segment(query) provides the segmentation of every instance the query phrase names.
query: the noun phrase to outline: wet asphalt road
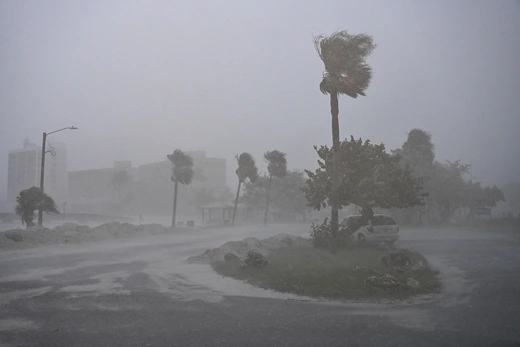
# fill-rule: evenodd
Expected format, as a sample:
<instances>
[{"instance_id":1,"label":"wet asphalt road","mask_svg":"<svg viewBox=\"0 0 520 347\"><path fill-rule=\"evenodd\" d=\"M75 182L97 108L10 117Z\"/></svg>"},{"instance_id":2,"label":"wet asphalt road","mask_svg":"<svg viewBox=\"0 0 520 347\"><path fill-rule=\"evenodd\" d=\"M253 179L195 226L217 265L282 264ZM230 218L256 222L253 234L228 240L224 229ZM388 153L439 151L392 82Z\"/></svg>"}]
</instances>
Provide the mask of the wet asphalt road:
<instances>
[{"instance_id":1,"label":"wet asphalt road","mask_svg":"<svg viewBox=\"0 0 520 347\"><path fill-rule=\"evenodd\" d=\"M307 226L293 225L266 229L262 228L202 231L186 234L114 241L92 244L46 247L28 250L0 252L0 346L420 346L520 346L520 234L456 229L402 231L398 247L421 251L443 274L445 293L428 301L378 304L341 303L312 300L258 289L246 284L217 276L207 266L182 263L184 259L229 240L253 236L266 237L281 231L303 235L307 234Z\"/></svg>"}]
</instances>

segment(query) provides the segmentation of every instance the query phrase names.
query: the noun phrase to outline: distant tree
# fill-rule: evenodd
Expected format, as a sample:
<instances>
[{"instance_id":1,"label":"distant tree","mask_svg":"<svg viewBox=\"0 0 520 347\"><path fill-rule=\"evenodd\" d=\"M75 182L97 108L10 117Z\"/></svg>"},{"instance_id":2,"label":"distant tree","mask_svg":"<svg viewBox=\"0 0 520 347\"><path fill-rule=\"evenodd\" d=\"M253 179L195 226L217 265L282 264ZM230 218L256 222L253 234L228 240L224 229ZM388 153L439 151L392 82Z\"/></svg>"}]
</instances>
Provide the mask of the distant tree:
<instances>
[{"instance_id":1,"label":"distant tree","mask_svg":"<svg viewBox=\"0 0 520 347\"><path fill-rule=\"evenodd\" d=\"M435 157L434 146L431 139L431 135L425 131L420 129L412 129L408 134L407 140L403 144L401 148L392 151L392 153L400 156L402 166L411 168L415 177L423 177L425 189L428 192L431 188L431 178L433 174L433 166ZM432 207L428 197L425 197L425 207L417 208L419 207L404 209L399 212L401 222L416 223L422 224L423 213L427 212Z\"/></svg>"},{"instance_id":2,"label":"distant tree","mask_svg":"<svg viewBox=\"0 0 520 347\"><path fill-rule=\"evenodd\" d=\"M308 202L302 189L306 180L302 171L296 170L289 170L286 176L280 179L272 180L271 191L272 197L270 210L274 210L278 215L281 218L294 220L298 214L304 217L308 212L310 208L307 206ZM257 210L261 208L262 202L264 202L269 182L269 176L263 175L254 183L245 183L245 192L241 200L245 205L248 210Z\"/></svg>"},{"instance_id":3,"label":"distant tree","mask_svg":"<svg viewBox=\"0 0 520 347\"><path fill-rule=\"evenodd\" d=\"M519 206L520 208L520 183L510 183L505 186L503 190L505 194L505 200L512 206Z\"/></svg>"},{"instance_id":4,"label":"distant tree","mask_svg":"<svg viewBox=\"0 0 520 347\"><path fill-rule=\"evenodd\" d=\"M491 187L487 186L483 187L481 182L474 182L470 181L466 183L466 189L464 198L462 203L463 207L469 209L469 213L468 218L473 218L475 214L479 214L483 209L489 209L496 206L497 202L502 201L506 201L503 192L499 188L495 186Z\"/></svg>"},{"instance_id":5,"label":"distant tree","mask_svg":"<svg viewBox=\"0 0 520 347\"><path fill-rule=\"evenodd\" d=\"M269 206L269 196L271 184L273 176L279 178L285 177L287 173L287 165L286 154L277 150L272 150L274 151L269 151L264 154L264 158L268 164L268 168L269 178L268 184L266 192L266 201L264 219L264 226L268 225L267 224L267 217Z\"/></svg>"},{"instance_id":6,"label":"distant tree","mask_svg":"<svg viewBox=\"0 0 520 347\"><path fill-rule=\"evenodd\" d=\"M177 194L178 190L178 183L186 185L190 184L192 180L194 175L193 166L193 161L192 157L186 154L182 150L176 149L173 153L167 156L168 160L170 160L173 166L172 171L171 179L174 183L174 198L172 220L172 228L175 228L176 224Z\"/></svg>"},{"instance_id":7,"label":"distant tree","mask_svg":"<svg viewBox=\"0 0 520 347\"><path fill-rule=\"evenodd\" d=\"M306 179L304 172L297 170L289 170L285 177L273 181L273 185L271 189L274 193L273 202L275 207L283 217L295 220L297 214L304 218L310 209L308 205L308 202L302 189L305 185Z\"/></svg>"},{"instance_id":8,"label":"distant tree","mask_svg":"<svg viewBox=\"0 0 520 347\"><path fill-rule=\"evenodd\" d=\"M468 172L469 166L461 163L460 160L453 162L447 161L444 164L436 161L433 166L432 175L428 185L430 198L432 204L437 210L443 222L448 222L455 211L464 206L465 200L467 200L467 186L463 176Z\"/></svg>"},{"instance_id":9,"label":"distant tree","mask_svg":"<svg viewBox=\"0 0 520 347\"><path fill-rule=\"evenodd\" d=\"M48 213L60 214L53 199L42 191L39 187L32 187L31 188L21 191L19 196L16 198L17 204L15 207L16 214L20 216L23 224L24 224L28 227L34 226L35 211L42 207L43 212Z\"/></svg>"},{"instance_id":10,"label":"distant tree","mask_svg":"<svg viewBox=\"0 0 520 347\"><path fill-rule=\"evenodd\" d=\"M324 64L325 70L319 87L322 93L330 95L330 101L332 120L332 153L337 153L340 146L339 123L339 110L338 95L347 95L355 99L360 95L365 96L365 91L369 86L372 75L372 70L365 60L371 53L376 48L371 36L364 34L351 35L346 31L338 31L329 36L321 35L314 37L314 45L317 52ZM333 155L332 172L330 179L332 180L330 197L331 211L331 231L333 240L336 240L338 231L339 188L341 167L338 155ZM335 248L335 241L333 241L333 252Z\"/></svg>"},{"instance_id":11,"label":"distant tree","mask_svg":"<svg viewBox=\"0 0 520 347\"><path fill-rule=\"evenodd\" d=\"M346 140L341 143L337 153L340 165L343 169L340 173L337 193L339 207L354 204L361 208L361 217L358 222L347 226L342 232L347 237L369 221L374 215L373 208L403 208L423 204L423 198L425 194L422 187L422 179L413 177L412 172L409 168L401 168L398 156L387 153L383 144L377 145L372 144L368 141L356 140L352 136L350 140ZM331 190L334 152L326 146L315 147L319 157L318 163L319 167L314 172L305 170L308 176L306 185L303 189L310 206L318 210L331 205ZM336 240L332 232L332 223L326 228L330 228L331 234L330 247L334 250Z\"/></svg>"},{"instance_id":12,"label":"distant tree","mask_svg":"<svg viewBox=\"0 0 520 347\"><path fill-rule=\"evenodd\" d=\"M398 149L392 152L401 156L402 163L411 167L415 176L422 177L430 175L432 166L435 158L434 146L431 139L431 135L423 130L419 129L412 129L409 133L406 142L404 142L401 149Z\"/></svg>"},{"instance_id":13,"label":"distant tree","mask_svg":"<svg viewBox=\"0 0 520 347\"><path fill-rule=\"evenodd\" d=\"M241 185L247 178L251 183L255 183L258 177L258 170L254 159L251 154L244 152L236 156L236 158L238 165L236 172L239 181L235 200L233 216L231 225L234 226L235 221L238 202L240 193Z\"/></svg>"},{"instance_id":14,"label":"distant tree","mask_svg":"<svg viewBox=\"0 0 520 347\"><path fill-rule=\"evenodd\" d=\"M118 199L120 203L122 198L121 196L122 188L130 182L131 178L127 171L123 170L119 170L121 171L115 171L112 176L111 182L112 188L118 192Z\"/></svg>"}]
</instances>

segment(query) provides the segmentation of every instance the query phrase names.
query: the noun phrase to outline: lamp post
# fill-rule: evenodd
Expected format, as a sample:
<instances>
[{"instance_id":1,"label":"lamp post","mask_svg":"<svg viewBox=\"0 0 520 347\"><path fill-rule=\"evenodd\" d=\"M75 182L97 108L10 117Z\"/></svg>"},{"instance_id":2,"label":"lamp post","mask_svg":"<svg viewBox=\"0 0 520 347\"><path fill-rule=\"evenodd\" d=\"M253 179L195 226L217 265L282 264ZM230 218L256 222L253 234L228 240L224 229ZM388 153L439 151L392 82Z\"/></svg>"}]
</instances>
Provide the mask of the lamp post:
<instances>
[{"instance_id":1,"label":"lamp post","mask_svg":"<svg viewBox=\"0 0 520 347\"><path fill-rule=\"evenodd\" d=\"M79 128L72 126L71 127L67 127L47 133L45 131L43 134L42 146L41 165L40 187L42 194L44 191L44 176L45 158L45 154L48 152L45 150L46 144L46 139L48 135L61 131L66 130L75 130ZM41 203L39 207L38 218L38 226L42 226L43 218L43 210L41 205Z\"/></svg>"}]
</instances>

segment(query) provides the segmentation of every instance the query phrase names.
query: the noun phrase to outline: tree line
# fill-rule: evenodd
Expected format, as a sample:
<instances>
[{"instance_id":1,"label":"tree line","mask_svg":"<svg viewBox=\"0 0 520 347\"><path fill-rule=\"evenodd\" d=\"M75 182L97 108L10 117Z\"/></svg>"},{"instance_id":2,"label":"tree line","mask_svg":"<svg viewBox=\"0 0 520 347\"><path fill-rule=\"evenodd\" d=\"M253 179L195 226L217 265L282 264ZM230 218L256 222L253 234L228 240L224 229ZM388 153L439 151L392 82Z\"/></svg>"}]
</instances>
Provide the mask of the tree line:
<instances>
[{"instance_id":1,"label":"tree line","mask_svg":"<svg viewBox=\"0 0 520 347\"><path fill-rule=\"evenodd\" d=\"M330 247L333 252L337 249L339 230L339 209L350 204L359 206L362 216L356 224L341 232L347 234L352 233L372 217L375 209L400 209L402 220L422 222L424 218L448 221L457 209L468 210L468 219L504 199L503 193L495 186L486 188L479 182L463 179L469 167L459 161L442 163L435 160L434 147L429 134L419 129L412 129L402 147L390 152L386 151L384 144L373 144L368 140L351 138L340 141L339 126L339 95L346 95L355 99L359 96L364 96L372 77L372 69L366 61L376 47L371 36L366 34L350 34L346 31L338 31L329 36L320 35L313 38L314 48L325 66L319 86L320 92L329 96L331 113L332 146L314 146L318 156L318 168L313 171L288 170L286 154L277 150L266 152L263 159L267 162L267 173L260 176L253 157L246 152L236 156L238 184L232 222L235 223L238 201L244 202L247 211L256 210L264 206L263 223L267 223L269 214L283 216L305 215L310 208L318 210L330 206L331 218L322 226L330 232ZM166 157L172 162L171 180L175 183L171 226L175 228L178 184L190 184L194 176L193 158L178 149ZM116 188L124 184L124 177L120 177L113 183ZM245 193L240 197L242 186Z\"/></svg>"}]
</instances>

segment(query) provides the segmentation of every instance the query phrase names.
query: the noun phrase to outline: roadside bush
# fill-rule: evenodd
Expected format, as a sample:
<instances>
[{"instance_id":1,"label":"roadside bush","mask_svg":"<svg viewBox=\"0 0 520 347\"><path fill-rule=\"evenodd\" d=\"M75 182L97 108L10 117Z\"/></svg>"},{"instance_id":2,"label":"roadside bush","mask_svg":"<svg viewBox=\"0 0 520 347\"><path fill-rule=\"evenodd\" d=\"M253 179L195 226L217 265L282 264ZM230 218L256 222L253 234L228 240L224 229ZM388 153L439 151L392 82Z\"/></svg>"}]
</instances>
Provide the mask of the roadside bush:
<instances>
[{"instance_id":1,"label":"roadside bush","mask_svg":"<svg viewBox=\"0 0 520 347\"><path fill-rule=\"evenodd\" d=\"M310 234L311 241L314 247L321 248L327 248L330 246L331 236L331 224L327 218L320 224L312 224ZM346 228L342 228L340 227L338 231L338 239L337 248L344 248L351 244L351 240L346 232Z\"/></svg>"}]
</instances>

